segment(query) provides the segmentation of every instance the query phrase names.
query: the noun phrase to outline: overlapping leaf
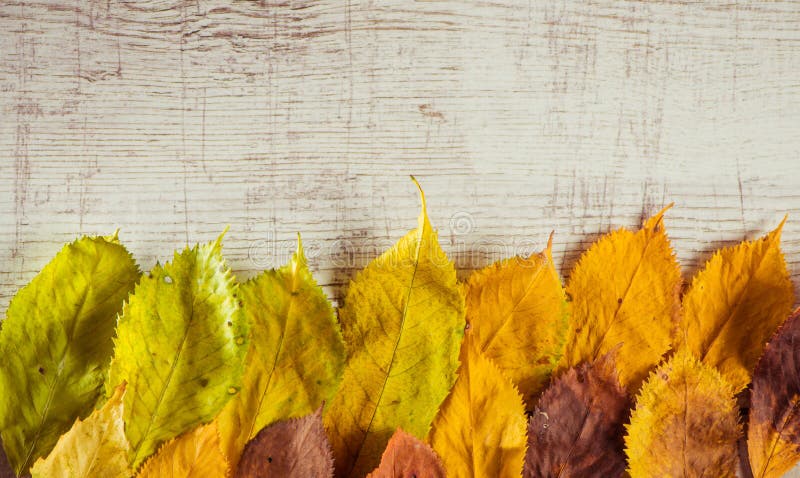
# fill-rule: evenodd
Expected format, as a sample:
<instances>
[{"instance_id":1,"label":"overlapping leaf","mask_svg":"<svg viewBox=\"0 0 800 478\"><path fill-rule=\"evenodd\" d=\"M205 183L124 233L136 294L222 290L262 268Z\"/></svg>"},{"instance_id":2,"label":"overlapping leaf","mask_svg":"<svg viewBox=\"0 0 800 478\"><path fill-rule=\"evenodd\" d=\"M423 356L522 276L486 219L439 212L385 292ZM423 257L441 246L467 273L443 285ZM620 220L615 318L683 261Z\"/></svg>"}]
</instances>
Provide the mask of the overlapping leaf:
<instances>
[{"instance_id":1,"label":"overlapping leaf","mask_svg":"<svg viewBox=\"0 0 800 478\"><path fill-rule=\"evenodd\" d=\"M783 222L778 228L757 241L747 242L717 251L707 263L704 270L698 273L683 300L684 318L677 339L687 345L691 351L706 364L716 367L738 392L750 382L750 375L763 350L765 344L789 313L794 302L794 291L779 244Z\"/></svg>"},{"instance_id":2,"label":"overlapping leaf","mask_svg":"<svg viewBox=\"0 0 800 478\"><path fill-rule=\"evenodd\" d=\"M131 444L131 462L136 469L161 443L214 418L230 398L239 391L244 358L247 348L247 323L237 304L236 291L230 272L221 257L221 236L217 241L175 253L173 261L162 266L158 265L139 283L124 310L119 322L109 383L128 382L128 387L124 398L126 434Z\"/></svg>"},{"instance_id":3,"label":"overlapping leaf","mask_svg":"<svg viewBox=\"0 0 800 478\"><path fill-rule=\"evenodd\" d=\"M433 448L441 458L449 475L454 478L468 478L489 477L504 478L519 477L522 470L526 444L526 421L521 397L513 383L501 373L495 365L479 351L471 339L467 336L462 347L461 364L458 377L452 391L443 404L433 423L429 440Z\"/></svg>"},{"instance_id":4,"label":"overlapping leaf","mask_svg":"<svg viewBox=\"0 0 800 478\"><path fill-rule=\"evenodd\" d=\"M327 478L333 476L333 459L330 446L322 422L322 413L321 408L313 414L276 423L260 431L253 440L247 444L235 476L237 478Z\"/></svg>"},{"instance_id":5,"label":"overlapping leaf","mask_svg":"<svg viewBox=\"0 0 800 478\"><path fill-rule=\"evenodd\" d=\"M390 437L398 427L419 438L424 437L439 406L453 384L458 363L458 351L464 328L464 299L458 287L454 267L439 246L436 234L430 226L423 197L423 205L417 228L406 235L393 247L367 266L350 285L340 316L347 348L348 358L340 390L334 398L324 419L331 438L338 476L364 476L375 468Z\"/></svg>"},{"instance_id":6,"label":"overlapping leaf","mask_svg":"<svg viewBox=\"0 0 800 478\"><path fill-rule=\"evenodd\" d=\"M137 478L223 478L227 476L229 471L229 464L222 452L218 429L216 423L212 422L185 433L167 442L151 457L144 464Z\"/></svg>"},{"instance_id":7,"label":"overlapping leaf","mask_svg":"<svg viewBox=\"0 0 800 478\"><path fill-rule=\"evenodd\" d=\"M26 287L20 290L11 302L0 332L0 432L8 459L17 474L25 473L36 459L49 453L61 434L69 430L76 418L88 415L100 394L111 356L116 315L139 277L137 265L115 237L85 237L65 246Z\"/></svg>"},{"instance_id":8,"label":"overlapping leaf","mask_svg":"<svg viewBox=\"0 0 800 478\"><path fill-rule=\"evenodd\" d=\"M344 347L340 330L332 308L308 269L302 246L299 240L297 250L288 264L276 270L267 271L240 287L240 296L251 327L251 342L241 392L229 402L218 419L224 450L235 468L246 443L264 427L278 420L302 416L311 413L332 396L339 384L344 364Z\"/></svg>"},{"instance_id":9,"label":"overlapping leaf","mask_svg":"<svg viewBox=\"0 0 800 478\"><path fill-rule=\"evenodd\" d=\"M682 348L668 361L653 372L642 388L633 412L625 441L631 478L648 477L735 477L737 441L741 433L738 422L738 414L733 387L714 369L696 359L687 349Z\"/></svg>"},{"instance_id":10,"label":"overlapping leaf","mask_svg":"<svg viewBox=\"0 0 800 478\"><path fill-rule=\"evenodd\" d=\"M593 363L585 363L569 370L555 381L543 394L530 420L528 427L528 445L523 476L528 478L583 477L611 478L623 476L626 464L623 448L624 425L631 405L629 398L620 384L615 371L612 352Z\"/></svg>"},{"instance_id":11,"label":"overlapping leaf","mask_svg":"<svg viewBox=\"0 0 800 478\"><path fill-rule=\"evenodd\" d=\"M381 459L379 467L369 474L367 478L442 478L446 476L442 462L436 453L426 444L412 435L398 429L389 441Z\"/></svg>"},{"instance_id":12,"label":"overlapping leaf","mask_svg":"<svg viewBox=\"0 0 800 478\"><path fill-rule=\"evenodd\" d=\"M650 369L660 361L663 354L669 350L679 308L678 294L681 280L679 267L664 229L663 220L665 209L646 221L642 229L636 232L620 229L601 238L583 255L570 277L566 292L572 299L572 320L564 363L565 367L576 366L585 361L592 361L618 347L617 362L620 380L630 390L636 390Z\"/></svg>"},{"instance_id":13,"label":"overlapping leaf","mask_svg":"<svg viewBox=\"0 0 800 478\"><path fill-rule=\"evenodd\" d=\"M750 415L747 438L749 459L753 476L757 478L778 478L791 469L800 459L800 309L798 309L780 329L774 338L768 345L755 370L752 387Z\"/></svg>"},{"instance_id":14,"label":"overlapping leaf","mask_svg":"<svg viewBox=\"0 0 800 478\"><path fill-rule=\"evenodd\" d=\"M517 257L498 262L471 275L467 284L466 304L467 308L468 335L473 336L480 350L507 376L517 385L528 407L532 407L538 394L546 383L563 352L567 326L567 304L564 290L554 266L551 252L552 238L543 253L531 255L528 259Z\"/></svg>"},{"instance_id":15,"label":"overlapping leaf","mask_svg":"<svg viewBox=\"0 0 800 478\"><path fill-rule=\"evenodd\" d=\"M91 478L101 476L105 478L129 478L132 474L128 461L129 444L124 433L122 400L126 385L122 384L116 388L113 394L101 408L95 411L84 421L78 419L70 430L62 436L46 459L39 459L31 470L33 478Z\"/></svg>"}]
</instances>

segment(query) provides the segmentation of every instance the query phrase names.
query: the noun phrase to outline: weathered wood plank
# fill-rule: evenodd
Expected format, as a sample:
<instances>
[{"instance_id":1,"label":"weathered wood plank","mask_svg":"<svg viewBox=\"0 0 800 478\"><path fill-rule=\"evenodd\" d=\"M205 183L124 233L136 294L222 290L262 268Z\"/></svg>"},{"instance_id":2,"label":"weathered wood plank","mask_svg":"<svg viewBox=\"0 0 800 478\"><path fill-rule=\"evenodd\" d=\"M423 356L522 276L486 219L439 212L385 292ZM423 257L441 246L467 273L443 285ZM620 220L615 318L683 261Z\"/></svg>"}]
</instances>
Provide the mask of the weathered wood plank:
<instances>
[{"instance_id":1,"label":"weathered wood plank","mask_svg":"<svg viewBox=\"0 0 800 478\"><path fill-rule=\"evenodd\" d=\"M226 249L235 268L245 273L281 262L296 230L321 253L313 263L334 298L355 269L413 224L418 202L406 174L417 174L430 196L431 212L460 268L466 271L504 255L543 245L549 231L555 230L555 252L565 274L581 250L599 233L619 225L632 225L665 203L675 201L668 225L687 275L717 246L764 233L788 213L800 212L800 135L800 5L795 2L716 4L672 2L481 2L467 6L460 2L248 2L156 0L144 1L5 1L0 7L0 156L0 222L0 308L65 241L80 233L106 233L118 227L145 269L183 243L208 239L231 223ZM794 279L800 276L800 224L792 216L786 228L784 246Z\"/></svg>"}]
</instances>

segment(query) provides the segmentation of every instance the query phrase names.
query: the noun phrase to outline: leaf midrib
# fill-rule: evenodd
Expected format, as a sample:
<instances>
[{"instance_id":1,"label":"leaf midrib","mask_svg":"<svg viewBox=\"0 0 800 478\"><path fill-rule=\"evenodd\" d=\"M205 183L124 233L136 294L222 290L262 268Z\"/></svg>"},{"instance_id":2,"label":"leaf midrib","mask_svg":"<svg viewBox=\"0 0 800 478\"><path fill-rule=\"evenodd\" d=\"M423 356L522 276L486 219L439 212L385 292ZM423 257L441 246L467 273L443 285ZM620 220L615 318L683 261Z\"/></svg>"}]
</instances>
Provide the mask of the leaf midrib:
<instances>
[{"instance_id":1,"label":"leaf midrib","mask_svg":"<svg viewBox=\"0 0 800 478\"><path fill-rule=\"evenodd\" d=\"M144 443L147 439L163 402L167 390L170 384L178 363L185 347L194 318L195 304L194 296L191 305L191 309L189 319L186 326L184 335L169 371L167 378L162 388L154 410L151 414L146 428L139 441L134 448L134 456L133 463L136 464L139 458L139 454ZM156 309L156 315L161 316Z\"/></svg>"},{"instance_id":2,"label":"leaf midrib","mask_svg":"<svg viewBox=\"0 0 800 478\"><path fill-rule=\"evenodd\" d=\"M404 331L404 326L408 311L411 295L419 264L420 254L422 242L424 238L425 224L423 224L419 231L419 235L415 249L414 262L414 267L409 284L403 309L401 313L401 320L398 335L393 348L391 356L378 397L372 410L370 417L370 421L364 431L363 437L355 453L356 458L353 462L353 466L348 474L351 476L356 464L361 457L361 452L371 429L376 414L381 402L396 356L397 350Z\"/></svg>"}]
</instances>

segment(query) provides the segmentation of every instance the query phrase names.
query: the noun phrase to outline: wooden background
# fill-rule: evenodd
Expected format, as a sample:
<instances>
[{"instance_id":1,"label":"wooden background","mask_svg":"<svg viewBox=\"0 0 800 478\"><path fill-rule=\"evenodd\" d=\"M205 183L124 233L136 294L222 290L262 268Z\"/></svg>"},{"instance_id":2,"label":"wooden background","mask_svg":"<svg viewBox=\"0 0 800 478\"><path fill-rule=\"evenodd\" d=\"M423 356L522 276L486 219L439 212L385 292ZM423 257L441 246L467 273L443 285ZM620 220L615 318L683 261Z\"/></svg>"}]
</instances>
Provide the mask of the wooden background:
<instances>
[{"instance_id":1,"label":"wooden background","mask_svg":"<svg viewBox=\"0 0 800 478\"><path fill-rule=\"evenodd\" d=\"M716 248L766 233L789 213L782 246L799 293L800 279L800 2L570 1L427 1L1 0L0 15L0 309L62 246L79 234L110 234L116 227L144 270L170 257L172 249L214 238L229 223L225 251L234 269L244 277L287 260L297 232L302 232L316 276L335 300L353 274L414 224L420 203L408 175L414 173L426 190L432 221L462 274L505 256L541 249L553 230L556 262L566 276L580 253L600 234L618 226L634 226L669 202L675 203L665 222L688 279Z\"/></svg>"}]
</instances>

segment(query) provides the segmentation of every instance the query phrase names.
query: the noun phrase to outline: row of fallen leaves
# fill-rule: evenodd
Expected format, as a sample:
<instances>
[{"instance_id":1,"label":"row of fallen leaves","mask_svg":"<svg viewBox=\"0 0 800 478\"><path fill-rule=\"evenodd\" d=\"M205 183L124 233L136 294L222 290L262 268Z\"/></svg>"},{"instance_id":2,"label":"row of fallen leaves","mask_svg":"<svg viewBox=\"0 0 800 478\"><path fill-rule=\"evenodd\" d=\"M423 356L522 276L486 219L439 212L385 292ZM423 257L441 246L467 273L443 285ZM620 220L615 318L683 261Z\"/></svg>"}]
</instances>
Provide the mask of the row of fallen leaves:
<instances>
[{"instance_id":1,"label":"row of fallen leaves","mask_svg":"<svg viewBox=\"0 0 800 478\"><path fill-rule=\"evenodd\" d=\"M793 288L779 245L782 225L761 239L716 251L683 295L680 270L663 225L664 210L647 220L638 232L620 229L600 238L580 259L564 288L547 247L541 254L504 260L472 274L466 284L459 284L428 220L424 200L418 226L353 279L337 319L307 267L301 244L289 264L236 286L220 253L220 241L175 254L173 261L141 278L124 306L112 304L116 337L110 370L107 363L96 386L99 409L92 398L53 413L35 395L36 386L77 380L44 362L42 350L27 358L16 327L33 324L44 338L29 347L46 346L60 330L32 299L50 297L55 308L65 280L76 282L81 264L64 261L73 249L117 239L86 238L69 245L12 301L0 335L0 353L12 359L0 367L0 434L17 473L24 473L34 458L33 476L253 476L490 477L736 476L778 477L800 460L800 323L800 312L784 323L794 302ZM202 346L184 338L166 370L189 375L182 389L160 381L158 361L141 353L142 341L158 341L165 319L142 312L149 303L171 318L163 303L203 291L208 282L223 291L218 302L213 292L201 300L200 312L177 312L176 322L185 321L184 337L202 319L239 331L220 338L228 375L177 366L181 351ZM153 390L182 400L156 402L163 410L141 412ZM54 436L50 444L40 444L44 427ZM212 365L216 351L195 360ZM59 398L75 392L65 385ZM121 274L100 274L105 281ZM238 356L242 370L233 370Z\"/></svg>"}]
</instances>

